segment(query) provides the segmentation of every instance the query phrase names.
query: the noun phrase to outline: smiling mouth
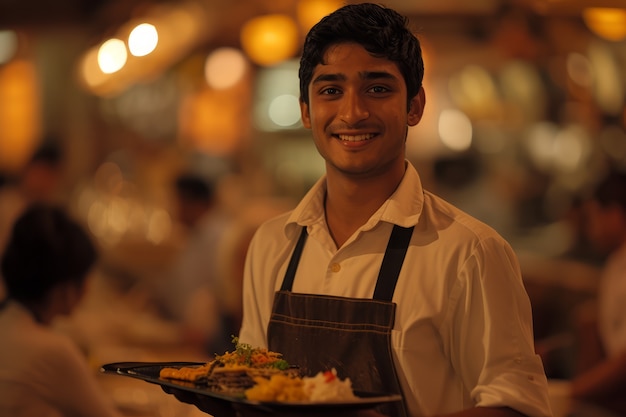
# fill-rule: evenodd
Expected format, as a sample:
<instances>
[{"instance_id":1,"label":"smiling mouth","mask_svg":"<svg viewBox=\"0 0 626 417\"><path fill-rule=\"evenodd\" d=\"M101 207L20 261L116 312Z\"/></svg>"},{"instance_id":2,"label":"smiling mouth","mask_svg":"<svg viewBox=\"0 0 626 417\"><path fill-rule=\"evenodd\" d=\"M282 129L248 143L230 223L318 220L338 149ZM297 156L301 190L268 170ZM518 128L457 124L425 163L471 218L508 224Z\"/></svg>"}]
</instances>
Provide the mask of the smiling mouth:
<instances>
[{"instance_id":1,"label":"smiling mouth","mask_svg":"<svg viewBox=\"0 0 626 417\"><path fill-rule=\"evenodd\" d=\"M337 135L340 140L348 142L356 142L365 141L371 139L376 135L372 134L350 135L346 135L340 134L341 135Z\"/></svg>"}]
</instances>

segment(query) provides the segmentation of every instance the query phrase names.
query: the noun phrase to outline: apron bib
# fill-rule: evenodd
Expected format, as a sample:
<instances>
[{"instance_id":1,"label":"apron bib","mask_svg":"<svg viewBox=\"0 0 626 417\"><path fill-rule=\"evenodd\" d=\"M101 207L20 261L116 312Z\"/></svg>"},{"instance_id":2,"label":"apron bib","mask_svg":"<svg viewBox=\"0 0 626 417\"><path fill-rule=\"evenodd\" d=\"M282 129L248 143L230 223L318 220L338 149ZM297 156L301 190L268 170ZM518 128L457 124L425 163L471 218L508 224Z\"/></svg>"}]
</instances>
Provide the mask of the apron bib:
<instances>
[{"instance_id":1,"label":"apron bib","mask_svg":"<svg viewBox=\"0 0 626 417\"><path fill-rule=\"evenodd\" d=\"M299 261L307 236L305 227L302 232L292 255L280 291L276 292L268 330L268 348L273 351L281 352L286 360L298 366L304 376L312 376L319 372L335 368L341 379L350 378L354 390L386 394L402 394L392 355L391 334L394 324L396 304L391 302L401 267L414 229L395 225L388 244L378 277L373 299L365 299L293 293L291 290ZM396 417L407 417L405 401L381 405L378 409L381 413Z\"/></svg>"}]
</instances>

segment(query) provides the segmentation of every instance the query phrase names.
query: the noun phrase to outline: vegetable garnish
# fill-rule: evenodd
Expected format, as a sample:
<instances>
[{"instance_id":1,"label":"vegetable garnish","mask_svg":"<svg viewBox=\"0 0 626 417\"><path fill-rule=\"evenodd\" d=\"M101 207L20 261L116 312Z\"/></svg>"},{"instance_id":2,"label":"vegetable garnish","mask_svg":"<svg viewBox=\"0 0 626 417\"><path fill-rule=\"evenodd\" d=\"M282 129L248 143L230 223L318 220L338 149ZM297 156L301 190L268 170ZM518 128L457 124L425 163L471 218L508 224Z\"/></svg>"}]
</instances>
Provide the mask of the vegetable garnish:
<instances>
[{"instance_id":1,"label":"vegetable garnish","mask_svg":"<svg viewBox=\"0 0 626 417\"><path fill-rule=\"evenodd\" d=\"M236 349L232 352L227 352L221 355L216 355L214 362L216 366L234 367L241 366L246 366L254 368L274 368L280 370L285 370L290 367L289 363L283 359L281 354L276 352L272 352L265 348L253 347L250 344L240 343L238 337L232 335L232 341Z\"/></svg>"}]
</instances>

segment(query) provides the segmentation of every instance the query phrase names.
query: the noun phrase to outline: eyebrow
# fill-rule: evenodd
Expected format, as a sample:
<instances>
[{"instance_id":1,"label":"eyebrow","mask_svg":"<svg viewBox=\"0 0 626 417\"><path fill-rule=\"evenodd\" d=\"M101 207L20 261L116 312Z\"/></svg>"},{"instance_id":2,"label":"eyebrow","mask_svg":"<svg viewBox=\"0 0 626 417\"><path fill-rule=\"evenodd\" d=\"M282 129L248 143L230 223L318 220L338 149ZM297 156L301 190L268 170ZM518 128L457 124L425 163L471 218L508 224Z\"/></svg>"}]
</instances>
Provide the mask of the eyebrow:
<instances>
[{"instance_id":1,"label":"eyebrow","mask_svg":"<svg viewBox=\"0 0 626 417\"><path fill-rule=\"evenodd\" d=\"M397 77L388 72L384 71L363 71L359 73L361 79L366 80L386 79L391 80L396 80ZM345 74L337 73L331 74L322 74L312 80L312 84L321 82L336 81L345 81L347 78Z\"/></svg>"}]
</instances>

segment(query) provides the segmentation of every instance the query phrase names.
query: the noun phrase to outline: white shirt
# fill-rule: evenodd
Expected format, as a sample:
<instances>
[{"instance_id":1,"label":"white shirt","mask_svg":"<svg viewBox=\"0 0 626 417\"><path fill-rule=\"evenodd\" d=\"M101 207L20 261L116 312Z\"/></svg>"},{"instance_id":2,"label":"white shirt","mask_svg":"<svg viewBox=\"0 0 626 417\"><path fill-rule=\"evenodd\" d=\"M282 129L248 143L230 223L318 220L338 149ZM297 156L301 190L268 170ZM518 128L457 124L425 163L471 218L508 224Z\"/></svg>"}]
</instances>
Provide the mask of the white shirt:
<instances>
[{"instance_id":1,"label":"white shirt","mask_svg":"<svg viewBox=\"0 0 626 417\"><path fill-rule=\"evenodd\" d=\"M0 313L0 417L114 417L119 416L110 401L105 397L88 367L84 357L71 340L35 322L29 312L16 302L10 302Z\"/></svg>"},{"instance_id":2,"label":"white shirt","mask_svg":"<svg viewBox=\"0 0 626 417\"><path fill-rule=\"evenodd\" d=\"M412 416L426 416L457 411L475 406L508 406L530 416L551 416L547 393L547 382L540 358L534 352L530 302L524 289L517 260L510 246L492 229L423 189L416 170L408 163L406 173L397 190L380 208L341 248L337 249L327 229L324 213L325 178L321 178L295 209L262 225L251 242L244 277L244 318L240 336L241 343L267 347L266 335L274 294L280 287L291 255L302 226L307 226L309 235L297 271L293 287L294 292L361 298L371 298L393 223L405 227L416 226L392 300L397 306L392 342L394 358L409 411ZM296 365L298 358L284 358Z\"/></svg>"},{"instance_id":3,"label":"white shirt","mask_svg":"<svg viewBox=\"0 0 626 417\"><path fill-rule=\"evenodd\" d=\"M602 273L602 276L599 287L598 299L599 309L599 329L604 348L607 352L608 356L613 357L626 350L626 244L624 244L608 258Z\"/></svg>"}]
</instances>

